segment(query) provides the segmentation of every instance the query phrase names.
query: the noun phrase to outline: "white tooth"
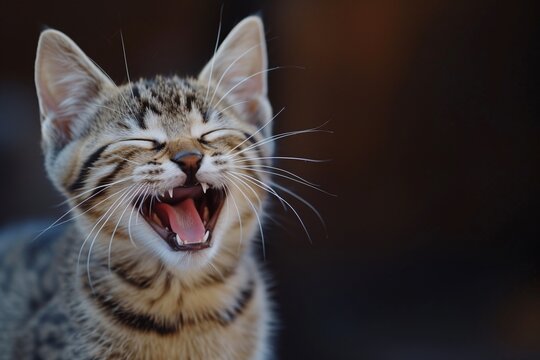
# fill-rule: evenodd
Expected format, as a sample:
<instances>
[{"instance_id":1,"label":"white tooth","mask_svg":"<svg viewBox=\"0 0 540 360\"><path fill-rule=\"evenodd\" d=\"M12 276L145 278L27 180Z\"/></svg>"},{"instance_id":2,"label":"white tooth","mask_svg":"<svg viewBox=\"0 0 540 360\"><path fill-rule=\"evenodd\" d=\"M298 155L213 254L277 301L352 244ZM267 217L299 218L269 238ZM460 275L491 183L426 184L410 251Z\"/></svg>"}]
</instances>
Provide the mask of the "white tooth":
<instances>
[{"instance_id":1,"label":"white tooth","mask_svg":"<svg viewBox=\"0 0 540 360\"><path fill-rule=\"evenodd\" d=\"M181 239L177 233L175 238L176 240L178 245L183 245L183 241Z\"/></svg>"},{"instance_id":2,"label":"white tooth","mask_svg":"<svg viewBox=\"0 0 540 360\"><path fill-rule=\"evenodd\" d=\"M168 191L171 198L173 197L173 189L171 189Z\"/></svg>"},{"instance_id":3,"label":"white tooth","mask_svg":"<svg viewBox=\"0 0 540 360\"><path fill-rule=\"evenodd\" d=\"M201 186L204 194L205 193L206 193L208 188L209 188L208 184L203 182L202 184L201 182Z\"/></svg>"},{"instance_id":4,"label":"white tooth","mask_svg":"<svg viewBox=\"0 0 540 360\"><path fill-rule=\"evenodd\" d=\"M163 192L159 195L163 198L165 195L165 193Z\"/></svg>"},{"instance_id":5,"label":"white tooth","mask_svg":"<svg viewBox=\"0 0 540 360\"><path fill-rule=\"evenodd\" d=\"M209 230L207 230L203 238L203 241L206 242L208 240L209 234L210 233Z\"/></svg>"}]
</instances>

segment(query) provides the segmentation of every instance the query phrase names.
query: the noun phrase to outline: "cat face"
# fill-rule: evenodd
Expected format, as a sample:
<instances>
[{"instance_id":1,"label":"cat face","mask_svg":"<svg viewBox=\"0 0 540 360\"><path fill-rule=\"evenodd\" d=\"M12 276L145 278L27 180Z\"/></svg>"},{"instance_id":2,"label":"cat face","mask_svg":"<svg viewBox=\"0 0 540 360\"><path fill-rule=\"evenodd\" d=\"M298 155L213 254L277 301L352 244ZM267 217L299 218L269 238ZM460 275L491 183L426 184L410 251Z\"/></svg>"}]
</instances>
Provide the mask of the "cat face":
<instances>
[{"instance_id":1,"label":"cat face","mask_svg":"<svg viewBox=\"0 0 540 360\"><path fill-rule=\"evenodd\" d=\"M207 265L219 252L235 252L254 234L264 198L265 173L251 171L255 166L263 166L272 152L271 142L264 142L270 133L271 110L266 91L266 53L262 25L260 18L250 17L241 22L229 35L211 60L197 78L157 77L117 86L66 36L54 30L45 31L40 38L36 63L36 84L42 118L43 145L48 174L57 188L65 194L76 213L75 218L80 229L87 235L84 245L99 255L107 252L121 256L143 253L157 257L170 267L187 270Z\"/></svg>"}]
</instances>

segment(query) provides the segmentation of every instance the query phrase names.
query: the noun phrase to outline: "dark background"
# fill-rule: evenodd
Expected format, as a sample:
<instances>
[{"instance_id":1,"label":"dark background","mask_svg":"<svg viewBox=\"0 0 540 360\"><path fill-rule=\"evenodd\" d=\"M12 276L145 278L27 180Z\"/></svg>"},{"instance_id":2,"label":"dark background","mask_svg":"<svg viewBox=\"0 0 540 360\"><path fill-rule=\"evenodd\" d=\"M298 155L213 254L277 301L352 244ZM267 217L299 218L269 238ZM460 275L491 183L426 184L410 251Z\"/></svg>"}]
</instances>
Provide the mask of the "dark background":
<instances>
[{"instance_id":1,"label":"dark background","mask_svg":"<svg viewBox=\"0 0 540 360\"><path fill-rule=\"evenodd\" d=\"M324 164L286 162L278 163L339 195L335 198L299 185L288 184L320 210L328 225L328 239L313 213L300 203L294 202L314 237L311 245L290 211L286 213L273 206L276 222L268 221L266 265L272 275L280 322L276 345L281 359L540 359L540 326L539 163L540 157L538 95L539 40L534 27L539 20L533 1L380 0L376 1L269 0L224 2L223 34L245 16L260 11L265 21L271 65L299 65L306 69L282 69L269 75L270 94L275 110L287 106L274 125L276 133L323 125L335 133L306 135L279 142L278 155L334 159ZM221 3L217 1L64 1L4 1L1 7L0 106L0 148L2 171L0 179L0 226L35 217L53 218L61 213L54 205L62 201L47 181L41 163L38 108L33 85L33 64L38 35L44 25L62 30L72 38L119 83L126 81L120 38L122 30L132 79L157 73L196 74L213 53Z\"/></svg>"}]
</instances>

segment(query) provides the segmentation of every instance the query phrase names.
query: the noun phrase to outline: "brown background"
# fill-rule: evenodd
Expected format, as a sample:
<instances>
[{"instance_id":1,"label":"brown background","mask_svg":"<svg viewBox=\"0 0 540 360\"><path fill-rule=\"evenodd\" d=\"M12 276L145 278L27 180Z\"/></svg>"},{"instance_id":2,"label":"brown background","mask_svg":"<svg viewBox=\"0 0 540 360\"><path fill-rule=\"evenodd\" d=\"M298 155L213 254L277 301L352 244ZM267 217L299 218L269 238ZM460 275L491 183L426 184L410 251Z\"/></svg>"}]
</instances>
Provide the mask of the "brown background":
<instances>
[{"instance_id":1,"label":"brown background","mask_svg":"<svg viewBox=\"0 0 540 360\"><path fill-rule=\"evenodd\" d=\"M224 3L223 24L224 33L245 16L260 11L265 20L271 65L298 65L306 68L275 71L269 78L274 109L287 108L276 121L275 132L310 128L327 122L333 134L303 135L279 143L278 155L334 159L328 164L278 163L339 195L336 199L301 186L290 185L320 210L328 225L328 239L311 210L295 202L312 233L311 245L290 211L285 213L273 205L275 222L268 221L266 265L272 275L280 322L277 340L278 354L283 359L540 359L539 166L540 161L538 95L539 40L534 29L538 18L532 1L379 0L337 1L282 0L278 1L229 1ZM32 78L34 54L39 31L46 25L66 32L119 83L126 80L119 34L123 31L131 76L135 78L161 73L196 74L213 53L221 3L216 1L64 1L8 1L1 6L0 109L1 199L0 224L5 226L30 218L53 218L62 212L54 205L62 201L45 179L39 145L39 122Z\"/></svg>"}]
</instances>

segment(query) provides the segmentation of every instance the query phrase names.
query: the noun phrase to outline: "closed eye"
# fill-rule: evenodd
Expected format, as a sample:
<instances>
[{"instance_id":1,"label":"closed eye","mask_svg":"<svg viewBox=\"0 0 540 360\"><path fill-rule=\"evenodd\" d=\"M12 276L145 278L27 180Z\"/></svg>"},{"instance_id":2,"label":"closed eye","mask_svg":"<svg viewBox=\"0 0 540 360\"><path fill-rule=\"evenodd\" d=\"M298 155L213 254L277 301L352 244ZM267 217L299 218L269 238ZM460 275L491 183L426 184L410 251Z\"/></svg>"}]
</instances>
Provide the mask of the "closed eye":
<instances>
[{"instance_id":1,"label":"closed eye","mask_svg":"<svg viewBox=\"0 0 540 360\"><path fill-rule=\"evenodd\" d=\"M159 151L165 147L165 143L160 142L154 139L136 138L128 138L126 139L122 139L117 141L115 145L123 147L126 146L132 146L141 147L146 149Z\"/></svg>"},{"instance_id":2,"label":"closed eye","mask_svg":"<svg viewBox=\"0 0 540 360\"><path fill-rule=\"evenodd\" d=\"M217 129L209 131L205 133L200 136L199 141L204 144L207 144L211 142L215 141L220 138L230 136L245 136L244 132L240 130L232 128L219 128L221 129Z\"/></svg>"}]
</instances>

